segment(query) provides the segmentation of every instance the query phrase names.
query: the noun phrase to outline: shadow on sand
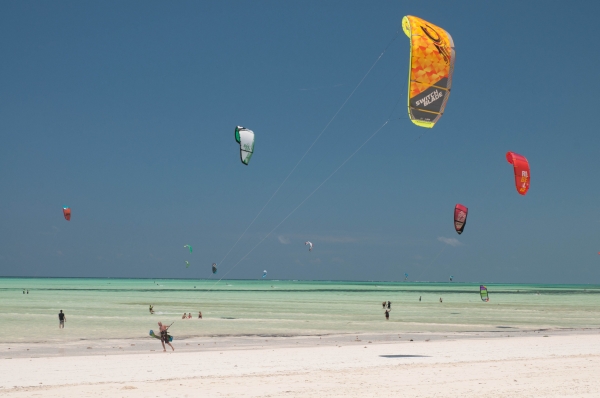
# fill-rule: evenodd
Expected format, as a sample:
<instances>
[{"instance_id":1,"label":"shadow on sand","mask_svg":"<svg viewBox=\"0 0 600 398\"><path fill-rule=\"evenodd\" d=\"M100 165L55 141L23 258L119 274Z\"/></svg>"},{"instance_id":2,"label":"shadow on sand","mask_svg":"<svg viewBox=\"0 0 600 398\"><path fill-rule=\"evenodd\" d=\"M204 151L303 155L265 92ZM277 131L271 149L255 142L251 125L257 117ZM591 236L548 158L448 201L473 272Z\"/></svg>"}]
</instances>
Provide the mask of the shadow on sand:
<instances>
[{"instance_id":1,"label":"shadow on sand","mask_svg":"<svg viewBox=\"0 0 600 398\"><path fill-rule=\"evenodd\" d=\"M389 358L418 358L429 357L431 356L417 355L380 355L380 357Z\"/></svg>"}]
</instances>

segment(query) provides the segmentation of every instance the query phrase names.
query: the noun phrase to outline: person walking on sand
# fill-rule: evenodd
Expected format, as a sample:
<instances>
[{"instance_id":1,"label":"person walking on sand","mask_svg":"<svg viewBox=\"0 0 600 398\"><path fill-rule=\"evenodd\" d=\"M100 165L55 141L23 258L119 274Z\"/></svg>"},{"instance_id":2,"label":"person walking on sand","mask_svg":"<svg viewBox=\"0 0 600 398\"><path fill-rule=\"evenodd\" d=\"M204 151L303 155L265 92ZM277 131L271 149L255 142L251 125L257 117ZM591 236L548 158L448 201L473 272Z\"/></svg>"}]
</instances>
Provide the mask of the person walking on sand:
<instances>
[{"instance_id":1,"label":"person walking on sand","mask_svg":"<svg viewBox=\"0 0 600 398\"><path fill-rule=\"evenodd\" d=\"M59 319L59 329L64 329L64 324L66 320L66 317L62 310L61 309L58 315Z\"/></svg>"},{"instance_id":2,"label":"person walking on sand","mask_svg":"<svg viewBox=\"0 0 600 398\"><path fill-rule=\"evenodd\" d=\"M386 320L389 320L389 316L390 310L387 310L386 308L385 312L385 316Z\"/></svg>"},{"instance_id":3,"label":"person walking on sand","mask_svg":"<svg viewBox=\"0 0 600 398\"><path fill-rule=\"evenodd\" d=\"M163 347L163 352L167 352L166 351L165 343L169 345L172 349L174 352L174 348L171 344L169 340L168 329L171 326L166 326L164 325L160 322L158 322L159 328L160 333L161 343Z\"/></svg>"}]
</instances>

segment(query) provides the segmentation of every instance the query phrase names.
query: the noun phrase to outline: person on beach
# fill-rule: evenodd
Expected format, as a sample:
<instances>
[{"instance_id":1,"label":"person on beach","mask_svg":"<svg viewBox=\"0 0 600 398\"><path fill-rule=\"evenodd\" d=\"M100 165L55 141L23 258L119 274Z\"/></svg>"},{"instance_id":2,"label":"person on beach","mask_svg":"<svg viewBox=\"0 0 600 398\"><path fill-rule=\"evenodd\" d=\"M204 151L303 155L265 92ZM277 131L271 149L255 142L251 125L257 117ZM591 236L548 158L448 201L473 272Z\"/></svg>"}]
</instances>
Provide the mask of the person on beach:
<instances>
[{"instance_id":1,"label":"person on beach","mask_svg":"<svg viewBox=\"0 0 600 398\"><path fill-rule=\"evenodd\" d=\"M64 324L66 320L66 317L62 310L61 309L58 315L59 319L59 329L63 329L64 328Z\"/></svg>"},{"instance_id":2,"label":"person on beach","mask_svg":"<svg viewBox=\"0 0 600 398\"><path fill-rule=\"evenodd\" d=\"M183 319L187 319L187 316L185 312L184 311L182 318Z\"/></svg>"},{"instance_id":3,"label":"person on beach","mask_svg":"<svg viewBox=\"0 0 600 398\"><path fill-rule=\"evenodd\" d=\"M202 314L199 310L198 319L202 319Z\"/></svg>"},{"instance_id":4,"label":"person on beach","mask_svg":"<svg viewBox=\"0 0 600 398\"><path fill-rule=\"evenodd\" d=\"M192 317L191 313L188 313L188 319L192 319Z\"/></svg>"},{"instance_id":5,"label":"person on beach","mask_svg":"<svg viewBox=\"0 0 600 398\"><path fill-rule=\"evenodd\" d=\"M149 310L150 314L154 314L153 306L151 305L149 305Z\"/></svg>"},{"instance_id":6,"label":"person on beach","mask_svg":"<svg viewBox=\"0 0 600 398\"><path fill-rule=\"evenodd\" d=\"M386 307L386 302L384 302L386 301L382 302L382 308L385 309Z\"/></svg>"},{"instance_id":7,"label":"person on beach","mask_svg":"<svg viewBox=\"0 0 600 398\"><path fill-rule=\"evenodd\" d=\"M439 300L441 304L443 301L441 297L440 298Z\"/></svg>"},{"instance_id":8,"label":"person on beach","mask_svg":"<svg viewBox=\"0 0 600 398\"><path fill-rule=\"evenodd\" d=\"M161 343L163 347L163 352L167 352L166 351L165 343L169 345L172 349L174 352L174 348L169 341L168 330L169 326L164 325L160 322L158 322L159 328L160 333Z\"/></svg>"},{"instance_id":9,"label":"person on beach","mask_svg":"<svg viewBox=\"0 0 600 398\"><path fill-rule=\"evenodd\" d=\"M390 311L391 309L391 303L389 300L387 303L387 307Z\"/></svg>"},{"instance_id":10,"label":"person on beach","mask_svg":"<svg viewBox=\"0 0 600 398\"><path fill-rule=\"evenodd\" d=\"M421 295L419 298L419 302L421 302Z\"/></svg>"},{"instance_id":11,"label":"person on beach","mask_svg":"<svg viewBox=\"0 0 600 398\"><path fill-rule=\"evenodd\" d=\"M387 310L386 308L385 312L385 316L386 320L389 320L389 316L390 310Z\"/></svg>"}]
</instances>

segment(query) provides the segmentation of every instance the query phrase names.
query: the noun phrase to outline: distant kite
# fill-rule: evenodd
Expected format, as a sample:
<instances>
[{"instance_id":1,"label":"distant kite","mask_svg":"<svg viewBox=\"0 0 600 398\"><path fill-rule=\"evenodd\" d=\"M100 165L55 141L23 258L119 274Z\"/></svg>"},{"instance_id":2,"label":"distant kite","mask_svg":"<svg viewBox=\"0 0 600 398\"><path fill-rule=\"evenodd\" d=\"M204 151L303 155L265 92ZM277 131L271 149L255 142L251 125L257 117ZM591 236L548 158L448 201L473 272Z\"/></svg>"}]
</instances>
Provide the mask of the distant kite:
<instances>
[{"instance_id":1,"label":"distant kite","mask_svg":"<svg viewBox=\"0 0 600 398\"><path fill-rule=\"evenodd\" d=\"M481 300L485 302L489 302L489 297L487 287L483 285L480 285L480 294Z\"/></svg>"},{"instance_id":2,"label":"distant kite","mask_svg":"<svg viewBox=\"0 0 600 398\"><path fill-rule=\"evenodd\" d=\"M66 206L64 206L63 209L63 213L65 220L70 221L71 216L71 212L70 207Z\"/></svg>"},{"instance_id":3,"label":"distant kite","mask_svg":"<svg viewBox=\"0 0 600 398\"><path fill-rule=\"evenodd\" d=\"M530 183L530 169L529 164L527 160L524 156L517 154L513 152L507 152L506 157L508 162L514 166L515 185L517 190L520 195L526 195L529 189Z\"/></svg>"},{"instance_id":4,"label":"distant kite","mask_svg":"<svg viewBox=\"0 0 600 398\"><path fill-rule=\"evenodd\" d=\"M463 231L466 224L466 221L468 212L468 208L461 204L456 204L454 211L454 224L456 232L460 235Z\"/></svg>"},{"instance_id":5,"label":"distant kite","mask_svg":"<svg viewBox=\"0 0 600 398\"><path fill-rule=\"evenodd\" d=\"M186 248L188 248L190 253L192 253L192 246L190 245L185 245L184 248L188 247Z\"/></svg>"},{"instance_id":6,"label":"distant kite","mask_svg":"<svg viewBox=\"0 0 600 398\"><path fill-rule=\"evenodd\" d=\"M454 43L450 34L443 29L418 17L407 15L402 20L402 26L404 33L410 38L410 62L408 92L408 111L410 119L413 123L421 127L432 128L439 120L443 113L450 94L455 58Z\"/></svg>"},{"instance_id":7,"label":"distant kite","mask_svg":"<svg viewBox=\"0 0 600 398\"><path fill-rule=\"evenodd\" d=\"M240 144L240 154L241 160L243 164L248 165L251 158L254 150L255 140L254 132L241 126L237 126L235 129L235 137L236 141Z\"/></svg>"},{"instance_id":8,"label":"distant kite","mask_svg":"<svg viewBox=\"0 0 600 398\"><path fill-rule=\"evenodd\" d=\"M308 242L305 242L305 246L308 245L309 247L309 252L312 251L313 245L310 241L306 241Z\"/></svg>"}]
</instances>

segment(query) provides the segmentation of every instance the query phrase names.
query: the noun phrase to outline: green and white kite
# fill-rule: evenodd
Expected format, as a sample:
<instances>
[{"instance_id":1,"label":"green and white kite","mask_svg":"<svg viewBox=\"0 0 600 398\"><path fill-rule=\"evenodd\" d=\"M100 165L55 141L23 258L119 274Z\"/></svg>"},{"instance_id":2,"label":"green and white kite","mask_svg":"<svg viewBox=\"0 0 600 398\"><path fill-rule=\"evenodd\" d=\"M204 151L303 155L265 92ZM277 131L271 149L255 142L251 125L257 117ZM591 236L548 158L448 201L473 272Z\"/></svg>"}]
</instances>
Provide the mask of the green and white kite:
<instances>
[{"instance_id":1,"label":"green and white kite","mask_svg":"<svg viewBox=\"0 0 600 398\"><path fill-rule=\"evenodd\" d=\"M241 126L237 126L235 129L235 136L236 142L240 143L240 152L241 160L243 164L248 165L251 158L254 150L255 140L254 132Z\"/></svg>"}]
</instances>

